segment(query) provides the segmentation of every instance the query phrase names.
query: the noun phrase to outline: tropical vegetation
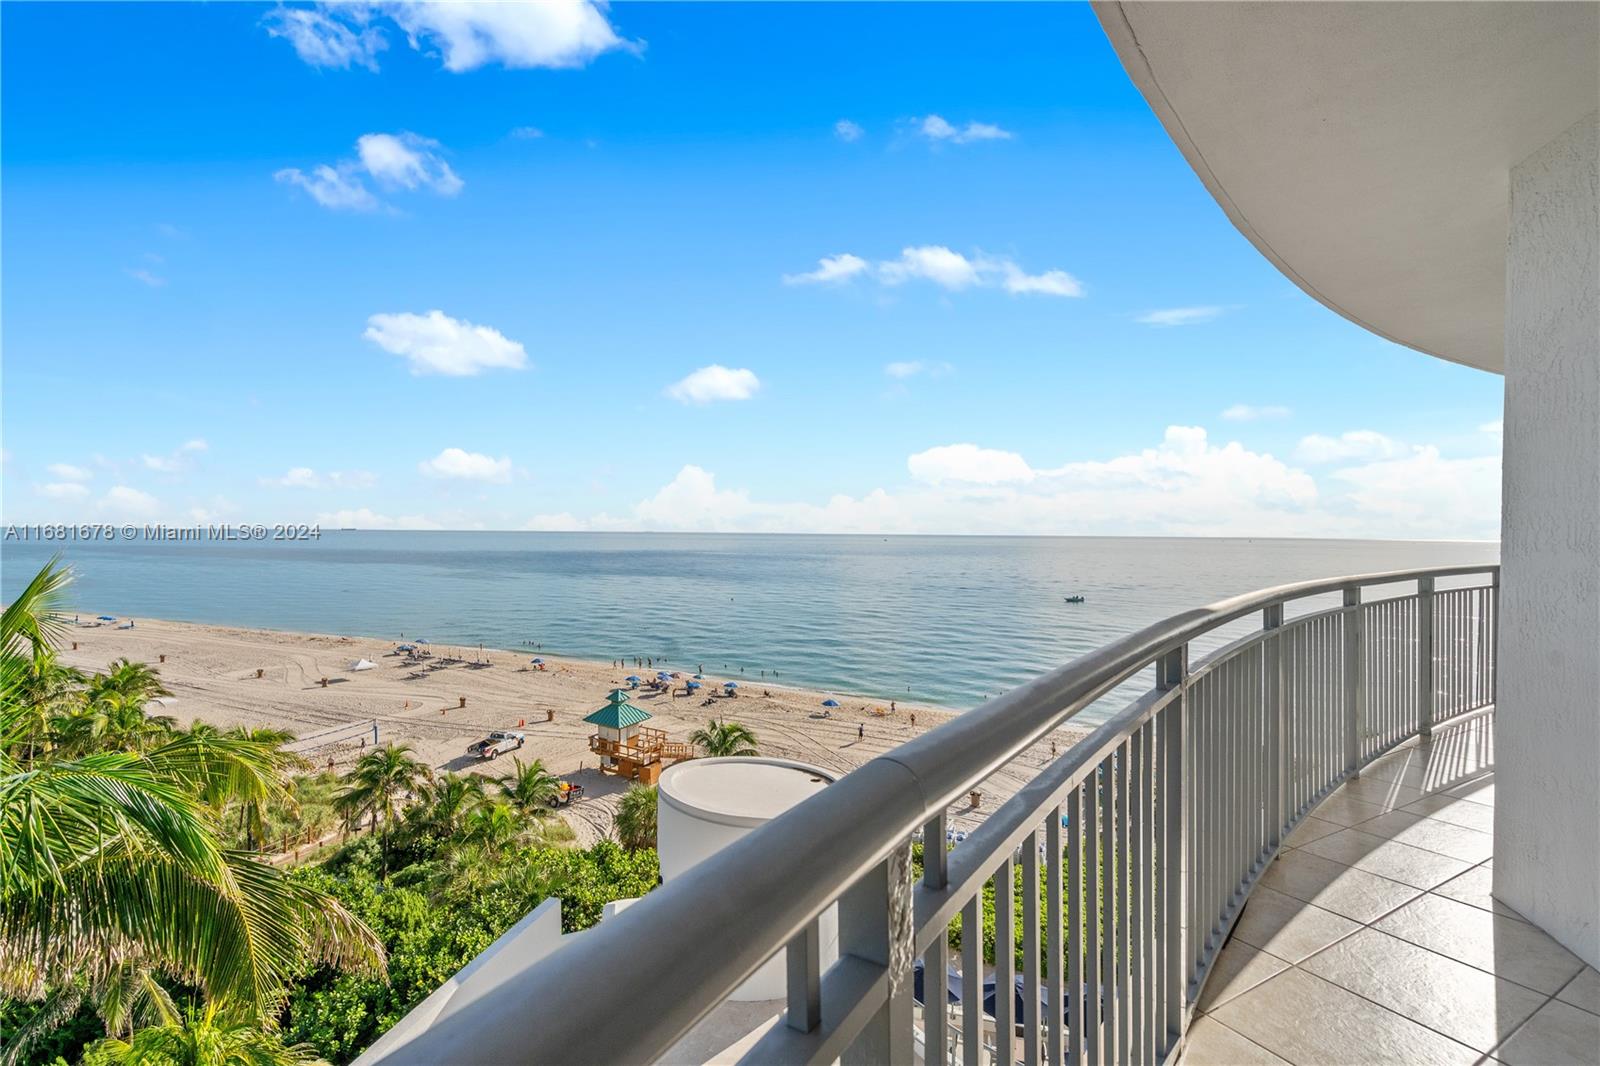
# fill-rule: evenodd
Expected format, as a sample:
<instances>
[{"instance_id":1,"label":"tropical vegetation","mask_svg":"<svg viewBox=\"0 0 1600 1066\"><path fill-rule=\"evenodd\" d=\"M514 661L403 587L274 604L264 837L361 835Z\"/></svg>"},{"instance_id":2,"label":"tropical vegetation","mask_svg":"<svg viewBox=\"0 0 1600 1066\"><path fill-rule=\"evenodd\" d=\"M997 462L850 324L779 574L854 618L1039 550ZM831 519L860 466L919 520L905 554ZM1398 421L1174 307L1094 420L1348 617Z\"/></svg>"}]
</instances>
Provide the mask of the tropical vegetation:
<instances>
[{"instance_id":1,"label":"tropical vegetation","mask_svg":"<svg viewBox=\"0 0 1600 1066\"><path fill-rule=\"evenodd\" d=\"M646 893L659 881L655 854L606 842L580 851L566 822L548 817L557 780L536 760L492 781L473 774L435 774L402 744L367 750L346 774L316 773L283 746L293 738L283 731L224 729L198 721L185 728L151 704L166 692L156 668L120 659L102 673L84 674L59 661L69 570L54 562L28 582L0 621L0 1066L25 1063L144 1064L151 1066L274 1066L348 1060L542 900L558 895L568 931L593 924L609 900ZM307 866L265 861L283 845L337 837Z\"/></svg>"},{"instance_id":2,"label":"tropical vegetation","mask_svg":"<svg viewBox=\"0 0 1600 1066\"><path fill-rule=\"evenodd\" d=\"M622 795L614 819L614 826L617 837L624 847L631 850L656 848L658 795L656 786L633 785Z\"/></svg>"},{"instance_id":3,"label":"tropical vegetation","mask_svg":"<svg viewBox=\"0 0 1600 1066\"><path fill-rule=\"evenodd\" d=\"M713 719L703 728L697 729L690 734L689 742L697 747L708 757L753 757L758 755L757 739L753 731L740 722Z\"/></svg>"}]
</instances>

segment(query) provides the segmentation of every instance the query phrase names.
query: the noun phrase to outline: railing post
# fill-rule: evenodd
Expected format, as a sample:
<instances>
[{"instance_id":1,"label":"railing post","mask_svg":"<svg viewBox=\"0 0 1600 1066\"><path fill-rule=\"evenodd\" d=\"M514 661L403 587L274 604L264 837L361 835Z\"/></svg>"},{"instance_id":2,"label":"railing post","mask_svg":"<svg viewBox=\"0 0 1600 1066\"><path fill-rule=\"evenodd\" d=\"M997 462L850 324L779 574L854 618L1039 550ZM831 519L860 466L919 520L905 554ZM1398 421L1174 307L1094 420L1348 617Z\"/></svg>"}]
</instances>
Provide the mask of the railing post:
<instances>
[{"instance_id":1,"label":"railing post","mask_svg":"<svg viewBox=\"0 0 1600 1066\"><path fill-rule=\"evenodd\" d=\"M1417 646L1418 712L1417 732L1424 736L1430 735L1434 726L1436 696L1433 632L1435 579L1431 577L1418 578Z\"/></svg>"},{"instance_id":2,"label":"railing post","mask_svg":"<svg viewBox=\"0 0 1600 1066\"><path fill-rule=\"evenodd\" d=\"M930 1066L946 1066L949 1049L947 1011L948 929L941 929L924 955L924 991L923 1002L924 1062ZM944 890L948 885L948 854L945 837L948 815L947 809L941 809L925 825L923 831L923 885L930 890Z\"/></svg>"},{"instance_id":3,"label":"railing post","mask_svg":"<svg viewBox=\"0 0 1600 1066\"><path fill-rule=\"evenodd\" d=\"M844 1065L911 1062L914 1058L913 1009L913 958L914 954L910 840L897 844L886 859L846 890L839 903L839 944L841 956L850 955L884 967L887 972L887 1000L839 1058Z\"/></svg>"},{"instance_id":4,"label":"railing post","mask_svg":"<svg viewBox=\"0 0 1600 1066\"><path fill-rule=\"evenodd\" d=\"M789 943L786 948L787 998L786 1024L792 1029L802 1032L813 1032L821 1023L820 952L820 930L818 920L813 919Z\"/></svg>"},{"instance_id":5,"label":"railing post","mask_svg":"<svg viewBox=\"0 0 1600 1066\"><path fill-rule=\"evenodd\" d=\"M1269 829L1268 847L1275 850L1280 844L1287 811L1286 722L1286 702L1283 697L1282 649L1276 631L1282 628L1284 613L1283 603L1277 603L1263 609L1262 626L1268 635L1263 644L1263 694L1268 764L1266 803Z\"/></svg>"},{"instance_id":6,"label":"railing post","mask_svg":"<svg viewBox=\"0 0 1600 1066\"><path fill-rule=\"evenodd\" d=\"M1190 876L1186 707L1187 702L1188 648L1185 644L1156 660L1156 686L1160 691L1178 690L1171 703L1160 712L1160 796L1164 833L1160 841L1161 857L1157 907L1157 927L1161 930L1162 952L1156 979L1161 988L1159 1026L1164 1034L1163 1046L1153 1058L1164 1062L1183 1037L1188 996L1189 946L1185 919Z\"/></svg>"},{"instance_id":7,"label":"railing post","mask_svg":"<svg viewBox=\"0 0 1600 1066\"><path fill-rule=\"evenodd\" d=\"M1345 768L1350 777L1358 777L1361 765L1361 742L1365 729L1365 676L1363 626L1363 617L1361 609L1362 593L1360 586L1348 586L1343 591L1343 624L1344 628L1343 673L1345 724Z\"/></svg>"}]
</instances>

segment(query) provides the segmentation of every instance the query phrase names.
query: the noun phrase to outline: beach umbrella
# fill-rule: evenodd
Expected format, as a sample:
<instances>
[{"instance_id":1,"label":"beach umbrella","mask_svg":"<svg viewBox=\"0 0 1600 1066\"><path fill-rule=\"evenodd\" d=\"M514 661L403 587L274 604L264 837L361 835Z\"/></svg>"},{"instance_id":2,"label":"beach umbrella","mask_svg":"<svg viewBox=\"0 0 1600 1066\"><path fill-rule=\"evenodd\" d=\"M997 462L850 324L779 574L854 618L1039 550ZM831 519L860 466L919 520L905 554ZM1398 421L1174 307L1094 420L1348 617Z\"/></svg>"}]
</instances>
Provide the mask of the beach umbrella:
<instances>
[{"instance_id":1,"label":"beach umbrella","mask_svg":"<svg viewBox=\"0 0 1600 1066\"><path fill-rule=\"evenodd\" d=\"M960 1002L961 980L961 973L952 967L947 970L946 985L947 1003L955 1004ZM923 960L919 959L914 963L914 985L913 992L916 1002L925 1003L924 982L924 976L925 968Z\"/></svg>"},{"instance_id":2,"label":"beach umbrella","mask_svg":"<svg viewBox=\"0 0 1600 1066\"><path fill-rule=\"evenodd\" d=\"M397 646L397 650L402 651L415 651L415 646L411 644L401 644Z\"/></svg>"},{"instance_id":3,"label":"beach umbrella","mask_svg":"<svg viewBox=\"0 0 1600 1066\"><path fill-rule=\"evenodd\" d=\"M671 675L664 671L658 671L656 675L658 680L670 680Z\"/></svg>"},{"instance_id":4,"label":"beach umbrella","mask_svg":"<svg viewBox=\"0 0 1600 1066\"><path fill-rule=\"evenodd\" d=\"M114 616L100 615L97 620L104 621L115 621L116 619Z\"/></svg>"},{"instance_id":5,"label":"beach umbrella","mask_svg":"<svg viewBox=\"0 0 1600 1066\"><path fill-rule=\"evenodd\" d=\"M824 707L834 708L840 706L839 701L829 698L831 699L824 700L821 705Z\"/></svg>"},{"instance_id":6,"label":"beach umbrella","mask_svg":"<svg viewBox=\"0 0 1600 1066\"><path fill-rule=\"evenodd\" d=\"M531 664L541 665L545 662L541 657L536 657L531 660Z\"/></svg>"},{"instance_id":7,"label":"beach umbrella","mask_svg":"<svg viewBox=\"0 0 1600 1066\"><path fill-rule=\"evenodd\" d=\"M352 663L350 667L350 671L363 671L375 668L376 664L370 660L362 658Z\"/></svg>"},{"instance_id":8,"label":"beach umbrella","mask_svg":"<svg viewBox=\"0 0 1600 1066\"><path fill-rule=\"evenodd\" d=\"M703 680L704 676L703 674L698 673L693 675L695 679L699 680Z\"/></svg>"},{"instance_id":9,"label":"beach umbrella","mask_svg":"<svg viewBox=\"0 0 1600 1066\"><path fill-rule=\"evenodd\" d=\"M431 643L426 639L422 638L418 638L414 643L421 645L425 645Z\"/></svg>"},{"instance_id":10,"label":"beach umbrella","mask_svg":"<svg viewBox=\"0 0 1600 1066\"><path fill-rule=\"evenodd\" d=\"M686 682L686 688L689 690L696 690L702 687L701 683L693 681Z\"/></svg>"},{"instance_id":11,"label":"beach umbrella","mask_svg":"<svg viewBox=\"0 0 1600 1066\"><path fill-rule=\"evenodd\" d=\"M627 681L634 683L638 683L642 679L636 675L630 675L624 679Z\"/></svg>"},{"instance_id":12,"label":"beach umbrella","mask_svg":"<svg viewBox=\"0 0 1600 1066\"><path fill-rule=\"evenodd\" d=\"M727 681L722 684L725 689L732 690L739 687L738 683L733 681Z\"/></svg>"}]
</instances>

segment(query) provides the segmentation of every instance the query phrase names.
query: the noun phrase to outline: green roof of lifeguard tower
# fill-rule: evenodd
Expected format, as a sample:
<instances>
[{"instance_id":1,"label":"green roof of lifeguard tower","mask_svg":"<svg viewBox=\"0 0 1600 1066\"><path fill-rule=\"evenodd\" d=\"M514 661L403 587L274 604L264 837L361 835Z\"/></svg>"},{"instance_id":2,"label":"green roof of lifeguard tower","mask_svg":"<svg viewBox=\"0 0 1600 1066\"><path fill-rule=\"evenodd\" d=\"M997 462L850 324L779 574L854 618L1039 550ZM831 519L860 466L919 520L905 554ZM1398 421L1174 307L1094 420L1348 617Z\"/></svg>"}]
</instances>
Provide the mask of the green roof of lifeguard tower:
<instances>
[{"instance_id":1,"label":"green roof of lifeguard tower","mask_svg":"<svg viewBox=\"0 0 1600 1066\"><path fill-rule=\"evenodd\" d=\"M650 713L632 704L629 700L627 692L621 689L615 689L608 696L608 704L584 718L584 722L601 727L613 729L620 729L638 724L653 717Z\"/></svg>"}]
</instances>

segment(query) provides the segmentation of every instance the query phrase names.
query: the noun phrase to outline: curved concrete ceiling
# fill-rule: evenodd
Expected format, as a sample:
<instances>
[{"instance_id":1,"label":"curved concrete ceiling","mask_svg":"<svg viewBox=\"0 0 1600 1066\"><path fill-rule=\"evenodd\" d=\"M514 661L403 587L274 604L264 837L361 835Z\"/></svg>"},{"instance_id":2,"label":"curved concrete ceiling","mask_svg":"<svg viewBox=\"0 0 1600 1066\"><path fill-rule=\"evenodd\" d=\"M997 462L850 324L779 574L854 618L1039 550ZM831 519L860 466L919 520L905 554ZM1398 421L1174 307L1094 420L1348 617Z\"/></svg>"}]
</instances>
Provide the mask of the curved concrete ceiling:
<instances>
[{"instance_id":1,"label":"curved concrete ceiling","mask_svg":"<svg viewBox=\"0 0 1600 1066\"><path fill-rule=\"evenodd\" d=\"M1240 231L1302 290L1378 335L1433 355L1492 371L1502 371L1509 169L1600 106L1600 3L1234 3L1100 2L1095 12L1128 72L1198 175Z\"/></svg>"}]
</instances>

